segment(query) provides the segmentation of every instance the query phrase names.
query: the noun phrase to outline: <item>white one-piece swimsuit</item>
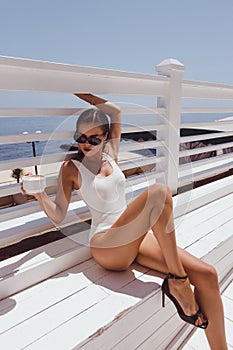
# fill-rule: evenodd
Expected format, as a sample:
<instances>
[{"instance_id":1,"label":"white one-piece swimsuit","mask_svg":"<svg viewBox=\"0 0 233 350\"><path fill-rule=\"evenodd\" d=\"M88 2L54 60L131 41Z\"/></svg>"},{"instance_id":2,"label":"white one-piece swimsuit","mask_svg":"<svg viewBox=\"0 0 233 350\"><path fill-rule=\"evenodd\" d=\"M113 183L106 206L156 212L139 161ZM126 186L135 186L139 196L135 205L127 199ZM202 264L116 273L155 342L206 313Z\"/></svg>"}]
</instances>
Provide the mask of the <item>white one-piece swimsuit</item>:
<instances>
[{"instance_id":1,"label":"white one-piece swimsuit","mask_svg":"<svg viewBox=\"0 0 233 350\"><path fill-rule=\"evenodd\" d=\"M81 197L88 207L90 211L92 219L89 240L97 233L103 232L110 228L127 207L125 193L125 177L121 170L113 159L105 153L103 153L103 158L109 162L112 168L111 174L107 176L101 176L95 175L86 168L81 162L73 160L74 163L77 167L81 176L81 185L78 191Z\"/></svg>"}]
</instances>

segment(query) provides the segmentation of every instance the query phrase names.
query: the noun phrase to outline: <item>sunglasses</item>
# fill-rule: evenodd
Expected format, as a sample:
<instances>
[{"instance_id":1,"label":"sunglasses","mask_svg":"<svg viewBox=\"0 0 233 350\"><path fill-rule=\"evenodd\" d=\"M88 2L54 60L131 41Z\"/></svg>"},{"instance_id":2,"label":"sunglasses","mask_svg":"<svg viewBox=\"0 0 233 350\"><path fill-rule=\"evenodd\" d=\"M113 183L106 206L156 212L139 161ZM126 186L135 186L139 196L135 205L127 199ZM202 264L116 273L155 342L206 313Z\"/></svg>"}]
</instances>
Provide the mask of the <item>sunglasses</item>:
<instances>
[{"instance_id":1,"label":"sunglasses","mask_svg":"<svg viewBox=\"0 0 233 350\"><path fill-rule=\"evenodd\" d=\"M101 139L95 135L92 135L88 137L84 134L79 134L75 139L77 142L83 144L87 142L92 145L95 146L99 145L102 141L102 139ZM104 135L102 134L103 135L98 135L101 137Z\"/></svg>"}]
</instances>

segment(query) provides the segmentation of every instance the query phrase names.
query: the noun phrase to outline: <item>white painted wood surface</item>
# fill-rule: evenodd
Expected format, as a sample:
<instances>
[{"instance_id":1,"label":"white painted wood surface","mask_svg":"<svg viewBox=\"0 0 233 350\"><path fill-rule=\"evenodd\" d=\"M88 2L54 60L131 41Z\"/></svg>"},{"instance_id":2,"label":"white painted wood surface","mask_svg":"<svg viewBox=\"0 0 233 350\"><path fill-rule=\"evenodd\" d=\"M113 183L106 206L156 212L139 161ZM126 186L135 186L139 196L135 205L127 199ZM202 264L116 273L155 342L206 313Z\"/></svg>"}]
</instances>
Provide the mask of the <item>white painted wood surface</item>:
<instances>
[{"instance_id":1,"label":"white painted wood surface","mask_svg":"<svg viewBox=\"0 0 233 350\"><path fill-rule=\"evenodd\" d=\"M183 90L182 96L185 98L193 98L218 99L228 100L229 99L233 99L233 86L231 85L214 83L210 82L197 81L187 80L183 80L182 90Z\"/></svg>"},{"instance_id":2,"label":"white painted wood surface","mask_svg":"<svg viewBox=\"0 0 233 350\"><path fill-rule=\"evenodd\" d=\"M163 141L164 147L156 150L157 154L160 156L165 156L165 162L163 167L167 181L172 192L173 193L177 193L178 183L178 175L179 153L179 140L181 117L181 109L182 87L182 76L184 69L184 65L176 60L170 59L162 62L155 67L159 75L170 77L169 91L165 97L158 96L157 103L158 108L166 108L165 127L163 131L158 131L157 135L158 139Z\"/></svg>"},{"instance_id":3,"label":"white painted wood surface","mask_svg":"<svg viewBox=\"0 0 233 350\"><path fill-rule=\"evenodd\" d=\"M178 318L171 303L167 304L166 310L161 310L159 285L162 280L152 272L135 266L124 273L107 272L97 266L91 258L87 242L87 233L78 233L69 238L46 245L7 260L1 263L1 283L0 294L4 299L0 304L1 323L0 340L2 347L8 350L29 349L70 349L76 347L85 350L113 348L119 350L134 348L155 350L176 349L189 332L190 327L181 322ZM233 86L221 84L183 80L181 94L176 95L174 88L177 82L167 77L74 66L5 57L0 57L0 71L1 75L0 88L4 90L61 92L59 93L88 92L99 94L122 94L166 97L169 102L166 108L155 108L155 113L161 113L163 118L169 116L169 107L174 102L178 115L180 101L173 102L172 98L192 98L233 99ZM175 217L179 244L197 255L214 264L218 271L223 290L231 276L232 260L232 177L193 191L187 192L174 198ZM12 230L18 228L18 240L24 232L31 232L35 229L46 229L48 223L42 213L37 212L28 214L25 210L25 216L19 215L18 219L12 217L12 213L7 213L10 222L2 221L6 225L4 235L12 235ZM233 122L212 123L211 128L230 132L232 128ZM202 163L203 169L195 168L195 172L190 174L196 178L208 173L208 163ZM0 114L15 115L17 110L1 110ZM19 167L18 161L9 162L8 167ZM64 160L52 157L47 162ZM211 123L200 123L198 127L207 126ZM45 115L49 110L42 110L40 116ZM20 110L28 115L31 110ZM173 157L177 161L177 148ZM9 138L3 138L3 142L9 142ZM231 166L229 161L222 166ZM60 113L57 109L53 111L56 115ZM32 161L40 162L40 157ZM180 69L179 63L174 69ZM217 171L215 164L212 170ZM77 203L73 202L74 209ZM14 214L21 212L16 210Z\"/></svg>"},{"instance_id":4,"label":"white painted wood surface","mask_svg":"<svg viewBox=\"0 0 233 350\"><path fill-rule=\"evenodd\" d=\"M233 348L233 281L232 281L223 293L222 298L225 316L225 322L227 341L228 346L228 350L232 350ZM196 330L196 331L191 337L187 338L187 340L185 346L181 349L184 350L193 350L208 349L209 347L206 339L202 331L200 330Z\"/></svg>"},{"instance_id":5,"label":"white painted wood surface","mask_svg":"<svg viewBox=\"0 0 233 350\"><path fill-rule=\"evenodd\" d=\"M169 82L165 77L160 77L147 74L132 73L103 69L88 67L83 67L65 64L61 64L23 59L17 59L0 56L0 75L1 73L0 89L20 91L36 91L68 93L90 93L90 91L94 94L109 94L148 95L155 95L160 94L164 95Z\"/></svg>"},{"instance_id":6,"label":"white painted wood surface","mask_svg":"<svg viewBox=\"0 0 233 350\"><path fill-rule=\"evenodd\" d=\"M233 99L233 87L229 85L189 80L182 80L183 64L173 59L167 59L156 66L160 76L145 74L119 71L88 67L83 67L71 65L0 56L0 68L1 76L0 89L14 91L32 91L37 92L41 91L66 93L83 92L90 92L98 94L115 94L153 96L157 96L159 108L141 107L131 107L123 108L124 113L144 114L149 113L159 114L167 132L158 130L158 135L163 133L165 137L161 139L166 157L164 168L166 176L166 182L172 190L174 194L177 193L179 148L178 150L180 122L180 113L188 110L180 107L182 98L226 99ZM38 109L33 108L25 109L6 108L0 110L0 116L13 116L18 114L28 116L37 114L42 117L50 113L58 116L63 111L65 115L79 112L81 108L73 109L42 108ZM30 160L12 161L7 165L5 161L0 163L1 170L7 170L21 166L23 161L25 167L39 165L42 160L41 156ZM230 108L209 108L199 109L191 108L190 112L229 112ZM43 157L43 165L61 161L65 158L56 155L52 157L48 156ZM229 131L229 124L216 123L212 128L220 126L220 130ZM7 143L11 142L11 137L3 137L0 142ZM195 154L204 150L192 150ZM187 151L184 155L194 154ZM221 145L216 148L221 151ZM159 148L157 153L161 152L161 148ZM35 136L30 137L35 141ZM16 137L17 142L21 139ZM44 139L45 135L40 137Z\"/></svg>"},{"instance_id":7,"label":"white painted wood surface","mask_svg":"<svg viewBox=\"0 0 233 350\"><path fill-rule=\"evenodd\" d=\"M41 117L48 117L65 116L78 115L85 108L44 108L0 108L0 117L34 117L32 116ZM140 105L133 106L129 106L125 105L121 105L121 109L123 114L131 114L142 115L149 114L153 115L157 114L164 113L164 108L157 108L154 106L150 107L138 106ZM225 111L227 110L222 110ZM153 129L154 131L154 126Z\"/></svg>"},{"instance_id":8,"label":"white painted wood surface","mask_svg":"<svg viewBox=\"0 0 233 350\"><path fill-rule=\"evenodd\" d=\"M5 298L0 303L0 342L3 348L10 350L28 349L37 350L44 348L60 350L79 349L86 350L101 349L105 350L114 349L118 350L129 349L153 349L160 350L169 349L176 350L192 328L184 324L178 317L172 304L168 301L165 309L161 309L161 298L160 285L162 280L160 275L135 264L126 272L110 272L103 269L95 263L83 245L78 247L76 241L82 239L81 236L73 240L68 239L50 244L13 258L9 259L8 264L1 262L0 267L2 272L1 291L8 286L8 294L13 283L17 284L26 279L33 281L33 276L38 275L45 280L18 293ZM223 288L231 276L233 256L233 193L219 198L182 215L177 210L176 219L177 238L179 245L198 256L215 265L219 274L219 278ZM205 197L211 197L207 186L202 186L202 196L206 189ZM45 279L48 271L53 274L49 279ZM175 208L179 203L179 196L176 196ZM215 184L210 184L213 190Z\"/></svg>"}]
</instances>

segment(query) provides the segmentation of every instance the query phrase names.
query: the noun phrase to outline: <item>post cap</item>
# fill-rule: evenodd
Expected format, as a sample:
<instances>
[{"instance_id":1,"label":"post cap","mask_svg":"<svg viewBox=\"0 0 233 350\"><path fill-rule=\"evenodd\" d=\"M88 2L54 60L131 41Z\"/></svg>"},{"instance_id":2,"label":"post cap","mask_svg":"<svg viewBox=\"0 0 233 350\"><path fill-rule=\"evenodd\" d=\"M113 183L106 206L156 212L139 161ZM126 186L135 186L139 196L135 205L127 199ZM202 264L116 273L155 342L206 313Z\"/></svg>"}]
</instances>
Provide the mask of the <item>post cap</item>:
<instances>
[{"instance_id":1,"label":"post cap","mask_svg":"<svg viewBox=\"0 0 233 350\"><path fill-rule=\"evenodd\" d=\"M170 58L163 60L161 63L156 66L156 71L161 74L164 75L169 75L168 73L173 70L184 71L185 67L181 62L176 59L172 58Z\"/></svg>"}]
</instances>

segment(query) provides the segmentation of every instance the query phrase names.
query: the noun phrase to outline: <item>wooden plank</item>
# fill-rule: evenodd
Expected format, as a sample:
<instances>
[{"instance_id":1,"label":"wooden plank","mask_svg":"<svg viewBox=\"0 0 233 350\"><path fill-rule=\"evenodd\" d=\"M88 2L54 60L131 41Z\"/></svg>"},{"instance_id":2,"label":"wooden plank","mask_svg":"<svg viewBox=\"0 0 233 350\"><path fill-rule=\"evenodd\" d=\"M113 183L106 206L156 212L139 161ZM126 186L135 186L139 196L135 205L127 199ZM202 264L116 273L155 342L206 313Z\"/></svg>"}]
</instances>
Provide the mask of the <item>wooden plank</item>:
<instances>
[{"instance_id":1,"label":"wooden plank","mask_svg":"<svg viewBox=\"0 0 233 350\"><path fill-rule=\"evenodd\" d=\"M40 338L35 344L35 348L34 345L30 344L30 349L40 349L40 346L49 346L51 343L51 341L54 342L54 338L53 337L57 334L64 334L63 331L67 332L66 331L66 325L69 329L71 325L72 330L73 328L73 333L75 333L74 331L74 327L77 327L77 320L71 319L73 320L68 321L68 325L67 323L60 324L62 328L59 327L55 329L49 334L45 335L45 338L47 339ZM105 292L107 291L105 286L106 284L114 287L114 285L112 283L112 278L108 276L105 277L108 279L101 279L101 287ZM88 312L89 317L83 319L83 320L88 319L88 325L89 323L90 315L93 314L93 310L95 310L91 308ZM119 336L119 332L115 332L112 328L109 334L113 334L111 332L112 332L118 336L118 342L121 337ZM125 288L121 288L123 293L127 292L128 289L126 289L130 287L128 285L127 282ZM112 338L103 338L103 344L109 344L109 343L105 341ZM108 309L113 301L111 301L111 303L107 302L105 307L106 307L107 311ZM148 329L148 330L152 329L152 324L153 326L153 333L155 329L154 328L155 323L154 320L151 324L151 328ZM161 316L158 316L158 320L160 320L160 322L157 322L158 325L162 324L161 323ZM145 279L146 276L144 275L141 276L144 278L144 283L146 280L147 284L149 280ZM58 344L60 344L60 339L58 338L57 337L55 341L59 343ZM103 303L100 308L97 308L97 310L105 310L101 307L103 307ZM138 288L134 288L132 289L138 291ZM117 319L117 323L115 324L119 324L119 319ZM98 337L94 337L98 340L99 340L99 335ZM95 343L91 342L90 345L93 346L93 344ZM137 320L136 319L135 316L134 314L133 319ZM150 343L152 339L148 340L149 344ZM157 343L158 341L158 335L156 335L157 339ZM77 336L76 335L76 340L74 339L72 340L76 341L77 340ZM49 337L52 336L52 337L49 341ZM167 316L167 311L165 312L166 316ZM127 324L129 324L129 320L128 319ZM161 329L159 330L160 334L161 334ZM103 334L103 337L105 333L105 329ZM119 328L122 329L124 329L124 327ZM58 345L57 349L59 349L59 345ZM161 349L164 349L164 347L161 347ZM166 325L166 330L167 328L167 323ZM126 307L126 304L123 305ZM111 290L109 293L111 294ZM152 337L154 339L155 339L155 335L154 338ZM74 337L74 335L71 336ZM164 345L165 344L161 345L164 346ZM115 298L114 301L115 303ZM150 308L151 310L151 305ZM119 312L119 307L118 310ZM147 334L149 333L144 333ZM65 326L65 330L64 328ZM109 330L110 331L110 327Z\"/></svg>"},{"instance_id":2,"label":"wooden plank","mask_svg":"<svg viewBox=\"0 0 233 350\"><path fill-rule=\"evenodd\" d=\"M41 208L37 201L31 201L26 203L19 206L15 206L14 208L10 207L1 209L1 213L0 218L1 216L1 223L6 222L15 218L25 217L26 216L34 213L41 212ZM71 205L74 210L73 204L74 205L73 203L76 203L77 208L80 208L80 212L83 206L85 206L84 202L80 200L80 196L75 192L72 194L71 201ZM57 186L57 178L55 181L53 178L51 182L48 180L49 183L53 184L53 186ZM55 199L55 195L51 195L53 196L50 196L51 200ZM14 186L13 188L19 188L18 185L16 187ZM79 204L76 202L80 202L80 204ZM47 178L46 181L47 183Z\"/></svg>"},{"instance_id":3,"label":"wooden plank","mask_svg":"<svg viewBox=\"0 0 233 350\"><path fill-rule=\"evenodd\" d=\"M129 77L134 77L142 79L154 80L155 76L151 74L147 74L130 72L115 70L101 68L82 66L75 65L50 62L29 59L10 57L4 56L0 56L0 66L6 67L19 68L24 68L27 70L37 70L42 71L40 70L48 71L50 70L55 72L59 71L63 71L68 73L71 72L84 73L96 75L114 76L118 76L126 78ZM157 77L156 75L156 79L162 81L167 81L168 79L164 77Z\"/></svg>"},{"instance_id":4,"label":"wooden plank","mask_svg":"<svg viewBox=\"0 0 233 350\"><path fill-rule=\"evenodd\" d=\"M161 298L160 292L154 291L149 297L137 304L137 306L132 308L120 317L114 321L112 325L108 325L103 329L103 333L96 334L93 337L82 344L78 345L75 349L89 350L94 349L102 349L107 350L110 345L112 349L120 350L121 349L136 349L140 343L146 342L147 337L154 333L166 324L168 318L173 318L174 310L170 303L166 305L166 312L161 312L160 302ZM152 309L151 305L155 305ZM159 334L156 335L159 339ZM156 349L160 349L158 346Z\"/></svg>"},{"instance_id":5,"label":"wooden plank","mask_svg":"<svg viewBox=\"0 0 233 350\"><path fill-rule=\"evenodd\" d=\"M228 131L232 131L233 129L233 121L215 121L213 122L198 122L182 123L181 126L183 128L192 128L201 129L206 128L210 130Z\"/></svg>"},{"instance_id":6,"label":"wooden plank","mask_svg":"<svg viewBox=\"0 0 233 350\"><path fill-rule=\"evenodd\" d=\"M137 348L139 350L149 349L164 350L164 349L169 350L174 350L178 348L174 346L172 348L169 346L171 342L175 337L179 333L181 337L181 334L183 330L182 325L180 320L178 318L177 314L171 316L167 318L165 323L163 323L160 327L159 332L158 330L149 335L145 341L141 343L140 344ZM159 324L160 322L159 318L155 320L156 324ZM153 322L150 327L152 328L153 326ZM175 323L175 328L174 326ZM146 328L145 331L146 333Z\"/></svg>"},{"instance_id":7,"label":"wooden plank","mask_svg":"<svg viewBox=\"0 0 233 350\"><path fill-rule=\"evenodd\" d=\"M167 313L167 306L166 309L166 314L167 318L165 323L162 322L163 316L161 309L157 314L150 317L146 320L142 319L144 315L145 305L143 311L137 318L136 314L137 308L134 308L128 311L128 313L124 315L126 321L124 326L120 327L119 324L120 324L119 319L117 324L113 322L112 329L107 327L102 330L105 332L98 332L95 338L87 340L83 347L81 344L74 349L90 350L94 348L102 348L107 350L106 344L111 344L111 348L121 350L132 347L133 348L144 349L148 347L148 349L153 348L160 350L168 349L173 350L178 348L192 328L186 324L184 325L180 320L176 313L172 316ZM131 326L132 318L127 320L127 314L134 311L134 320L137 319L138 323L135 330L131 332ZM120 342L113 346L111 341L114 334L117 334ZM125 337L124 337L121 330L125 328L129 331ZM158 302L153 302L154 308L153 310L158 307ZM174 335L180 335L174 339ZM109 335L105 334L109 330ZM102 338L100 343L98 340ZM169 334L167 331L169 328ZM170 307L175 307L170 305ZM170 302L168 304L169 307Z\"/></svg>"},{"instance_id":8,"label":"wooden plank","mask_svg":"<svg viewBox=\"0 0 233 350\"><path fill-rule=\"evenodd\" d=\"M42 279L47 278L52 274L56 273L62 268L71 266L79 261L82 257L85 259L90 257L90 251L84 247L71 246L70 249L69 254L64 251L64 241L50 246L49 245L40 249L34 250L34 254L42 257L42 260L38 259L37 264L34 263L34 269L30 270L28 265L28 270L24 269L25 265L21 266L24 268L20 268L20 261L12 266L17 266L17 275L13 276L9 275L9 278L5 278L4 283L2 281L2 288L1 292L2 297L6 296L27 287L32 283L36 283ZM224 194L224 182L221 181L222 188L215 184L211 184L202 188L197 189L199 194L201 193L208 201L213 199L209 190L213 190L216 186L221 189L221 195ZM54 246L60 253L60 257L58 254L57 258L51 261L50 257L51 257L50 247ZM233 199L229 196L229 200L222 198L218 204L222 206L224 202L227 203ZM179 203L180 195L175 197L179 201L175 203L175 210L184 203ZM48 253L48 257L44 259L44 256L39 255L43 252L43 248ZM201 204L201 201L199 197L195 197L199 208ZM7 266L7 264L11 264L11 260L2 263L2 267ZM203 218L202 213L204 212L201 207L198 211L199 215ZM190 217L193 215L195 221L198 217L196 212L196 218L194 213L190 213ZM212 209L207 209L207 216L210 215ZM188 199L182 196L181 196L186 203ZM228 185L230 185L229 179L225 179ZM77 238L77 242L81 242L81 237ZM212 203L207 207L209 208L216 203ZM87 237L87 241L89 236L82 235L82 238ZM181 229L186 232L185 226ZM192 202L194 198L189 198ZM216 205L216 210L220 212ZM176 217L180 217L180 215L176 215ZM192 221L190 221L190 225L192 225ZM184 219L180 218L181 222ZM225 205L224 210L227 209ZM46 269L46 264L48 265ZM179 226L180 222L178 222Z\"/></svg>"},{"instance_id":9,"label":"wooden plank","mask_svg":"<svg viewBox=\"0 0 233 350\"><path fill-rule=\"evenodd\" d=\"M220 227L210 234L200 239L201 241L201 245L199 241L193 244L189 247L186 249L192 254L197 255L197 253L202 256L208 253L209 252L217 245L231 237L233 234L232 226L233 222L233 218L232 220L224 224Z\"/></svg>"},{"instance_id":10,"label":"wooden plank","mask_svg":"<svg viewBox=\"0 0 233 350\"><path fill-rule=\"evenodd\" d=\"M70 116L79 113L84 110L82 109L84 108L0 108L0 117L15 117L19 118L24 117L47 117L66 116Z\"/></svg>"},{"instance_id":11,"label":"wooden plank","mask_svg":"<svg viewBox=\"0 0 233 350\"><path fill-rule=\"evenodd\" d=\"M209 113L232 113L233 111L233 109L231 108L213 108L209 107L205 108L191 107L183 107L181 110L182 113L199 113L197 114L204 113L202 114Z\"/></svg>"},{"instance_id":12,"label":"wooden plank","mask_svg":"<svg viewBox=\"0 0 233 350\"><path fill-rule=\"evenodd\" d=\"M207 82L195 81L187 80L183 80L182 87L182 97L187 98L215 99L220 100L218 99L228 100L228 99L232 100L233 98L233 87L230 85L220 84Z\"/></svg>"},{"instance_id":13,"label":"wooden plank","mask_svg":"<svg viewBox=\"0 0 233 350\"><path fill-rule=\"evenodd\" d=\"M218 209L221 211L216 215L215 207L213 210L209 210L210 214L207 213L206 218L200 219L198 213L196 213L196 218L193 216L191 220L178 220L178 225L176 224L177 235L177 239L178 243L181 242L183 246L187 247L194 244L200 239L207 236L216 230L221 229L222 226L228 224L229 220L231 223L232 217L233 207L232 205L225 209ZM232 200L232 195L231 198Z\"/></svg>"},{"instance_id":14,"label":"wooden plank","mask_svg":"<svg viewBox=\"0 0 233 350\"><path fill-rule=\"evenodd\" d=\"M12 143L12 138L14 139L13 143L19 143L35 141L54 140L73 137L74 133L74 130L69 130L65 131L59 131L47 133L34 133L22 134L4 135L0 136L0 143L3 144L7 144ZM122 136L127 133L127 134L131 133L133 134L140 133L146 131L150 132L164 129L165 125L161 124L153 124L155 125L131 126L123 126L122 129ZM0 110L1 112L1 107Z\"/></svg>"},{"instance_id":15,"label":"wooden plank","mask_svg":"<svg viewBox=\"0 0 233 350\"><path fill-rule=\"evenodd\" d=\"M85 109L83 108L0 108L0 117L30 117L49 117L66 116L77 115ZM135 106L127 106L121 105L122 112L126 115L130 114L139 115L143 115L148 114L146 115L160 114L164 113L164 108L149 107ZM155 130L156 126L154 124L151 130ZM141 129L142 131L142 126ZM144 131L144 126L143 129Z\"/></svg>"},{"instance_id":16,"label":"wooden plank","mask_svg":"<svg viewBox=\"0 0 233 350\"><path fill-rule=\"evenodd\" d=\"M112 295L110 299L114 298L114 303L118 304L118 308L122 303L133 304L139 299L134 296L127 298L121 292L117 293L124 285L135 279L135 275L129 272L116 273L114 278L112 273L94 265L95 271L88 269L84 270L84 276L79 268L78 276L74 270L71 272L75 273L75 280L72 276L72 282L68 283L69 289L63 287L62 273L60 280L58 275L56 281L46 281L41 284L42 293L37 290L32 297L24 299L18 311L20 317L22 321L16 320L12 314L11 319L11 327L2 334L0 343L4 344L8 342L8 346L10 346L9 337L16 340L21 334L25 335L18 343L19 348L26 346L35 340L40 338L75 317L82 317L82 313L88 310L93 306ZM87 330L84 324L78 322L78 328L82 334L81 324L85 333ZM28 310L33 309L32 313L25 315L24 309ZM142 268L143 272L136 272L137 277L147 270ZM105 289L104 284L111 288L110 292ZM46 296L49 293L50 299L48 302ZM39 302L38 308L34 307ZM76 290L81 284L81 288ZM76 309L72 305L77 305ZM98 325L99 320L95 320ZM26 331L30 328L31 332ZM81 282L84 277L84 283ZM16 323L13 328L14 321ZM23 318L21 315L23 312Z\"/></svg>"},{"instance_id":17,"label":"wooden plank","mask_svg":"<svg viewBox=\"0 0 233 350\"><path fill-rule=\"evenodd\" d=\"M53 262L57 257L57 259L61 258L66 254L73 251L78 253L81 248L80 245L86 245L89 251L88 244L88 231L83 231L73 235L72 238L68 237L62 239L62 242L59 240L20 254L9 258L6 260L0 261L1 275L1 284L2 286L0 294L4 289L3 287L6 280L9 277L19 278L23 273L28 272L32 269L42 266L44 262L48 263ZM77 258L79 260L80 257L78 255ZM2 293L1 298L3 298Z\"/></svg>"},{"instance_id":18,"label":"wooden plank","mask_svg":"<svg viewBox=\"0 0 233 350\"><path fill-rule=\"evenodd\" d=\"M195 171L195 168L198 168L198 170L204 170L206 165L208 165L210 169L211 168L215 166L222 165L226 164L224 163L229 163L230 160L232 160L232 153L225 153L227 154L223 154L213 157L206 158L195 161L196 162L181 164L179 167L179 174L184 176L186 173L187 170L187 174L190 174L190 171Z\"/></svg>"},{"instance_id":19,"label":"wooden plank","mask_svg":"<svg viewBox=\"0 0 233 350\"><path fill-rule=\"evenodd\" d=\"M75 347L79 343L81 339L85 339L93 333L95 333L98 328L100 334L102 330L99 328L103 327L111 321L119 312L119 305L121 305L121 309L128 308L133 305L129 297L122 300L116 295L113 296L110 296L81 314L77 317L74 317L60 327L58 327L52 331L54 337L57 350L64 349L70 349ZM51 334L47 334L29 346L31 350L45 348L51 348L52 343L51 340ZM107 338L104 342L105 346L99 348L106 349L110 342L112 343L111 338ZM122 335L114 332L110 334L119 340ZM99 347L92 343L92 349L98 349ZM126 327L120 329L125 333L128 331ZM138 319L137 317L131 321L137 324ZM149 307L148 305L149 313L154 312ZM97 318L93 317L93 313L99 316ZM114 322L118 324L119 318ZM65 340L63 334L67 334ZM79 332L76 331L78 326ZM142 313L142 307L141 309L141 315ZM145 307L143 309L145 312Z\"/></svg>"},{"instance_id":20,"label":"wooden plank","mask_svg":"<svg viewBox=\"0 0 233 350\"><path fill-rule=\"evenodd\" d=\"M193 155L199 154L216 150L221 150L225 148L229 148L233 147L233 142L227 142L225 143L217 144L209 146L201 147L194 148L180 151L179 153L179 157L185 157Z\"/></svg>"},{"instance_id":21,"label":"wooden plank","mask_svg":"<svg viewBox=\"0 0 233 350\"><path fill-rule=\"evenodd\" d=\"M189 175L183 176L181 175L178 182L180 187L191 185L195 182L203 180L207 180L212 177L222 174L232 169L233 167L233 162L230 158L229 160L220 165L213 167L208 167L208 165L205 166L205 170L201 170L197 168L194 169L187 174Z\"/></svg>"},{"instance_id":22,"label":"wooden plank","mask_svg":"<svg viewBox=\"0 0 233 350\"><path fill-rule=\"evenodd\" d=\"M91 258L91 260L71 268L66 272L62 272L57 275L53 276L53 278L40 283L13 296L10 300L14 303L14 307L12 311L12 304L6 299L1 301L0 306L0 311L2 316L0 319L0 334L1 334L20 324L24 321L62 301L77 293L84 290L93 283L93 278L101 278L109 272L101 268ZM88 278L87 278L85 274L92 277L92 281Z\"/></svg>"},{"instance_id":23,"label":"wooden plank","mask_svg":"<svg viewBox=\"0 0 233 350\"><path fill-rule=\"evenodd\" d=\"M233 136L233 132L231 131L229 132L222 132L216 133L218 132L207 134L195 135L185 136L180 138L180 143L193 142L203 140L213 139L217 139L219 138Z\"/></svg>"},{"instance_id":24,"label":"wooden plank","mask_svg":"<svg viewBox=\"0 0 233 350\"><path fill-rule=\"evenodd\" d=\"M64 132L59 132L43 133L45 132L37 133L24 134L14 135L6 135L0 136L0 144L16 144L21 143L42 141L53 140L65 139L69 138L73 138L74 132L75 131L62 131Z\"/></svg>"},{"instance_id":25,"label":"wooden plank","mask_svg":"<svg viewBox=\"0 0 233 350\"><path fill-rule=\"evenodd\" d=\"M233 192L233 176L227 177L192 190L182 193L177 196L173 197L174 212L174 216L177 217L181 216L196 209L200 208L211 202L216 200L222 197L227 196Z\"/></svg>"},{"instance_id":26,"label":"wooden plank","mask_svg":"<svg viewBox=\"0 0 233 350\"><path fill-rule=\"evenodd\" d=\"M0 299L5 298L44 280L58 273L63 270L67 269L91 258L90 250L86 244L79 245L70 239L68 240L74 245L70 249L64 250L64 246L66 238L64 240L51 243L39 248L43 250L44 250L44 258L42 262L38 256L38 263L32 264L31 259L40 250L38 248L33 250L31 254L29 253L25 258L25 259L31 267L27 268L23 268L21 261L12 266L6 264L5 260L5 269L9 266L10 273L1 280ZM59 247L60 249L60 254L57 253ZM20 271L16 271L18 267ZM53 252L55 248L56 252Z\"/></svg>"},{"instance_id":27,"label":"wooden plank","mask_svg":"<svg viewBox=\"0 0 233 350\"><path fill-rule=\"evenodd\" d=\"M37 165L41 165L55 163L61 163L71 158L76 154L76 151L69 152L62 152L50 154L45 154L45 155L28 158L24 158L19 160L17 159L5 161L0 161L1 172L2 171L17 168L33 166ZM146 150L148 145L146 141L145 143L136 142L133 144L125 144L120 146L120 152L119 156L121 157L121 152L125 152L129 150ZM152 163L153 161L155 162L160 157L144 157L137 155L138 161L144 161ZM158 142L150 142L152 148L156 145L162 145ZM132 164L132 161L128 161L128 164ZM136 155L134 159L132 156L134 162Z\"/></svg>"},{"instance_id":28,"label":"wooden plank","mask_svg":"<svg viewBox=\"0 0 233 350\"><path fill-rule=\"evenodd\" d=\"M150 75L123 72L87 67L81 67L69 65L51 63L39 61L26 60L10 58L4 58L0 57L0 71L1 75L0 90L31 91L38 91L68 93L79 93L108 94L148 95L150 96L165 95L169 84L169 78Z\"/></svg>"},{"instance_id":29,"label":"wooden plank","mask_svg":"<svg viewBox=\"0 0 233 350\"><path fill-rule=\"evenodd\" d=\"M39 165L63 162L66 158L67 156L67 152L62 152L58 154L54 154L39 156L17 160L0 161L0 163L1 171L11 169L25 167Z\"/></svg>"},{"instance_id":30,"label":"wooden plank","mask_svg":"<svg viewBox=\"0 0 233 350\"><path fill-rule=\"evenodd\" d=\"M227 338L227 342L229 346L229 350L232 350L233 346L233 334L232 336L233 322L230 320L226 319L226 330Z\"/></svg>"},{"instance_id":31,"label":"wooden plank","mask_svg":"<svg viewBox=\"0 0 233 350\"><path fill-rule=\"evenodd\" d=\"M75 294L62 302L57 304L57 308L52 313L50 308L37 316L34 316L20 324L13 327L12 329L1 334L1 343L4 348L13 349L21 349L27 347L31 347L31 345L34 341L47 333L52 331L54 326L56 328L62 322L67 322L71 318L76 317L86 309L88 309L105 298L107 294L92 285L81 292ZM52 341L49 348L52 348L53 339ZM78 323L77 326L80 330L80 326ZM63 333L62 337L64 337Z\"/></svg>"},{"instance_id":32,"label":"wooden plank","mask_svg":"<svg viewBox=\"0 0 233 350\"><path fill-rule=\"evenodd\" d=\"M217 198L213 201L211 201L208 203L204 205L204 211L202 205L201 205L197 208L195 208L195 210L189 212L181 219L181 223L182 223L186 224L184 225L190 228L191 227L187 225L200 224L198 223L204 221L213 216L214 216L218 215L229 208L233 206L233 193L223 197ZM173 198L174 206L176 207L179 203L179 199L178 197L176 203L174 200L177 197ZM193 199L187 196L186 199L191 201ZM203 191L204 192L205 192L203 187L202 187L198 189ZM180 219L175 217L175 221ZM194 221L197 216L198 220ZM185 230L186 228L185 226L183 229ZM208 192L204 193L207 195ZM185 219L184 221L183 218Z\"/></svg>"}]
</instances>

